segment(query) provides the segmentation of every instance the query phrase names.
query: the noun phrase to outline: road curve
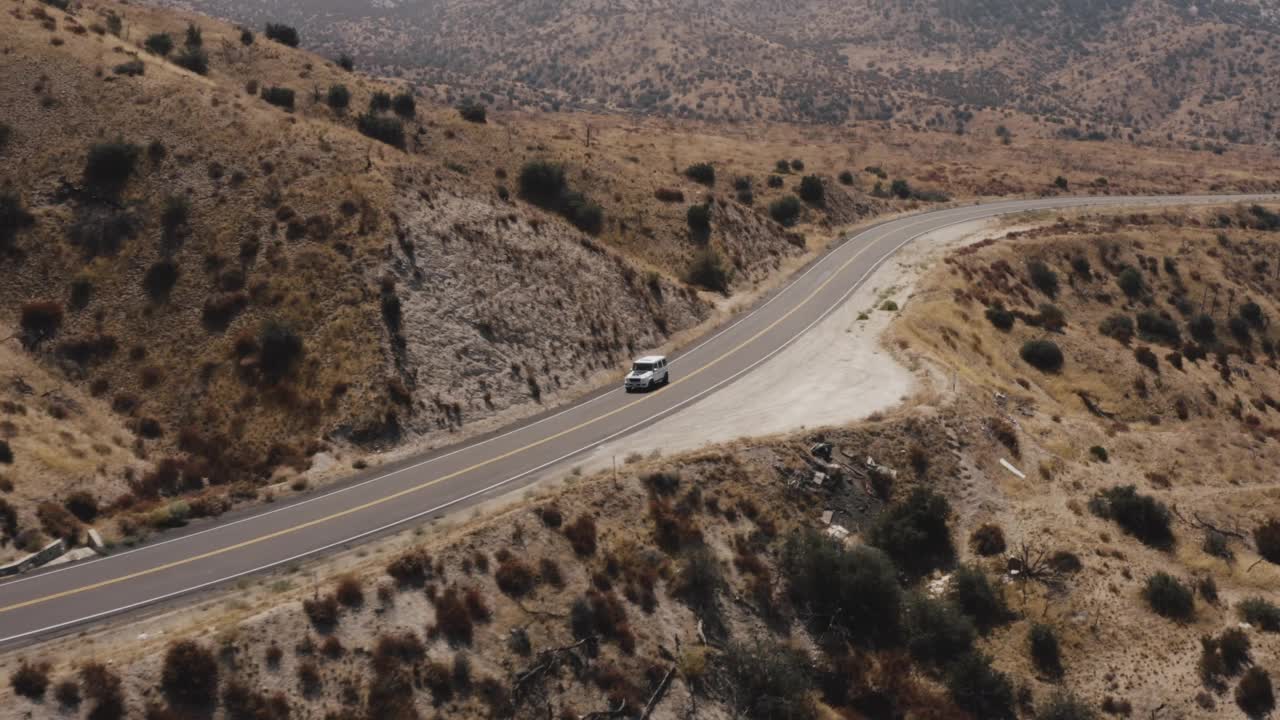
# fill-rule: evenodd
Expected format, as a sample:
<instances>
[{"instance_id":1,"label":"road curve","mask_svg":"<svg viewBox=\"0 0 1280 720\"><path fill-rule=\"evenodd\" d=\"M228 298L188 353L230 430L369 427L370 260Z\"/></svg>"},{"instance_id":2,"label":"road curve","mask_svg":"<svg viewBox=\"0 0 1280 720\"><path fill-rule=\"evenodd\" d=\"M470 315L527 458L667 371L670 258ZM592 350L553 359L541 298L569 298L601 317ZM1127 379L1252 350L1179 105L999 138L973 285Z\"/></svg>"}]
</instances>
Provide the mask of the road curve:
<instances>
[{"instance_id":1,"label":"road curve","mask_svg":"<svg viewBox=\"0 0 1280 720\"><path fill-rule=\"evenodd\" d=\"M671 384L653 393L633 395L609 387L560 410L465 444L367 471L334 488L273 505L230 514L215 523L167 535L150 544L102 558L29 574L0 584L0 650L205 589L251 574L376 536L407 522L442 515L511 490L552 466L663 418L749 373L839 306L887 259L913 239L951 225L1011 213L1099 205L1180 205L1280 199L1275 195L1218 196L1045 198L954 207L886 221L844 240L750 310L673 357Z\"/></svg>"}]
</instances>

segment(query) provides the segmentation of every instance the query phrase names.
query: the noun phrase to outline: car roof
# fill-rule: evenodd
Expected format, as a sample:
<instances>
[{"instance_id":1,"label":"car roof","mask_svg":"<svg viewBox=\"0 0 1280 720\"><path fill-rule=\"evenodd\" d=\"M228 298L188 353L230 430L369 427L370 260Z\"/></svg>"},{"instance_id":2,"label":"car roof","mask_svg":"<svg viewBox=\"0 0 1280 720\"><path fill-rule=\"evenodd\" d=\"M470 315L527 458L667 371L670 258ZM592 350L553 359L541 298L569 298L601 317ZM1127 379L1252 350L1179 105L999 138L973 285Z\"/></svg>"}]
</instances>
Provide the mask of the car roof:
<instances>
[{"instance_id":1,"label":"car roof","mask_svg":"<svg viewBox=\"0 0 1280 720\"><path fill-rule=\"evenodd\" d=\"M640 363L655 363L665 359L665 356L659 355L651 355L638 358L633 362Z\"/></svg>"}]
</instances>

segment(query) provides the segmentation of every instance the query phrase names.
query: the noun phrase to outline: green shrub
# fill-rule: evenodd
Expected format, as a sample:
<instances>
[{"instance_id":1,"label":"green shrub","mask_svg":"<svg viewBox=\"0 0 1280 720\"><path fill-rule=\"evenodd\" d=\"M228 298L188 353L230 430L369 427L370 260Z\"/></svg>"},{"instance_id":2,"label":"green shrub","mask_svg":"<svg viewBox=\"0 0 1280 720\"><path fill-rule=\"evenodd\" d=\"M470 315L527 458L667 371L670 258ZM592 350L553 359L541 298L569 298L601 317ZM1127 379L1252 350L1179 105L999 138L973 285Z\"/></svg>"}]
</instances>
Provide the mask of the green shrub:
<instances>
[{"instance_id":1,"label":"green shrub","mask_svg":"<svg viewBox=\"0 0 1280 720\"><path fill-rule=\"evenodd\" d=\"M135 77L143 75L146 67L144 62L138 58L130 61L116 65L113 69L113 74Z\"/></svg>"},{"instance_id":2,"label":"green shrub","mask_svg":"<svg viewBox=\"0 0 1280 720\"><path fill-rule=\"evenodd\" d=\"M906 499L883 510L870 528L868 539L870 544L884 551L900 569L911 575L920 576L953 560L954 552L947 522L950 514L950 505L943 496L927 488L917 487Z\"/></svg>"},{"instance_id":3,"label":"green shrub","mask_svg":"<svg viewBox=\"0 0 1280 720\"><path fill-rule=\"evenodd\" d=\"M1016 716L1014 709L1014 696L1011 683L1005 675L992 667L990 658L978 652L971 652L955 662L947 673L946 684L952 699L960 708L983 720L1013 720Z\"/></svg>"},{"instance_id":4,"label":"green shrub","mask_svg":"<svg viewBox=\"0 0 1280 720\"><path fill-rule=\"evenodd\" d=\"M1041 303L1038 308L1038 314L1035 321L1042 327L1047 330L1055 332L1061 331L1067 324L1064 312L1057 306L1050 303Z\"/></svg>"},{"instance_id":5,"label":"green shrub","mask_svg":"<svg viewBox=\"0 0 1280 720\"><path fill-rule=\"evenodd\" d=\"M1224 630L1218 639L1217 645L1224 664L1224 668L1228 674L1233 675L1251 664L1251 642L1247 632L1237 627Z\"/></svg>"},{"instance_id":6,"label":"green shrub","mask_svg":"<svg viewBox=\"0 0 1280 720\"><path fill-rule=\"evenodd\" d=\"M105 191L116 191L123 187L132 175L141 152L139 146L120 140L111 142L99 143L91 146L86 161L84 172L84 178L87 183Z\"/></svg>"},{"instance_id":7,"label":"green shrub","mask_svg":"<svg viewBox=\"0 0 1280 720\"><path fill-rule=\"evenodd\" d=\"M1097 461L1105 463L1109 461L1109 454L1105 447L1094 445L1089 448L1089 452Z\"/></svg>"},{"instance_id":8,"label":"green shrub","mask_svg":"<svg viewBox=\"0 0 1280 720\"><path fill-rule=\"evenodd\" d=\"M1170 514L1166 506L1150 496L1138 494L1134 485L1114 487L1098 492L1090 502L1090 506L1096 514L1115 521L1127 532L1149 546L1163 549L1171 546L1174 540L1170 525Z\"/></svg>"},{"instance_id":9,"label":"green shrub","mask_svg":"<svg viewBox=\"0 0 1280 720\"><path fill-rule=\"evenodd\" d=\"M264 376L271 382L277 382L291 374L292 370L304 353L303 341L293 330L279 323L270 321L263 324L258 336L259 352L259 366Z\"/></svg>"},{"instance_id":10,"label":"green shrub","mask_svg":"<svg viewBox=\"0 0 1280 720\"><path fill-rule=\"evenodd\" d=\"M1197 342L1204 344L1210 344L1216 341L1216 327L1214 319L1206 314L1199 314L1193 318L1189 323L1189 329L1192 336Z\"/></svg>"},{"instance_id":11,"label":"green shrub","mask_svg":"<svg viewBox=\"0 0 1280 720\"><path fill-rule=\"evenodd\" d=\"M270 104L290 110L293 110L295 106L295 91L291 89L278 86L272 86L261 88L261 97Z\"/></svg>"},{"instance_id":12,"label":"green shrub","mask_svg":"<svg viewBox=\"0 0 1280 720\"><path fill-rule=\"evenodd\" d=\"M913 191L908 182L903 179L896 179L892 181L889 193L901 199L908 199L913 196Z\"/></svg>"},{"instance_id":13,"label":"green shrub","mask_svg":"<svg viewBox=\"0 0 1280 720\"><path fill-rule=\"evenodd\" d=\"M336 63L340 68L348 72L354 71L354 60L348 53L342 53L337 60Z\"/></svg>"},{"instance_id":14,"label":"green shrub","mask_svg":"<svg viewBox=\"0 0 1280 720\"><path fill-rule=\"evenodd\" d=\"M567 186L563 165L543 160L533 160L523 165L519 178L520 196L529 202L548 209L555 208Z\"/></svg>"},{"instance_id":15,"label":"green shrub","mask_svg":"<svg viewBox=\"0 0 1280 720\"><path fill-rule=\"evenodd\" d=\"M1128 344L1134 334L1134 323L1129 316L1122 314L1111 314L1099 325L1099 332L1124 344Z\"/></svg>"},{"instance_id":16,"label":"green shrub","mask_svg":"<svg viewBox=\"0 0 1280 720\"><path fill-rule=\"evenodd\" d=\"M1265 670L1258 666L1253 666L1246 671L1235 691L1235 697L1237 704L1245 714L1252 718L1263 717L1271 713L1275 706L1275 698L1271 678Z\"/></svg>"},{"instance_id":17,"label":"green shrub","mask_svg":"<svg viewBox=\"0 0 1280 720\"><path fill-rule=\"evenodd\" d=\"M1006 549L1006 541L1001 526L988 523L977 527L971 534L969 543L972 550L977 554L983 556L991 556L1003 553Z\"/></svg>"},{"instance_id":18,"label":"green shrub","mask_svg":"<svg viewBox=\"0 0 1280 720\"><path fill-rule=\"evenodd\" d=\"M709 245L697 251L685 278L687 283L722 293L728 293L732 279L732 270L728 268L720 255Z\"/></svg>"},{"instance_id":19,"label":"green shrub","mask_svg":"<svg viewBox=\"0 0 1280 720\"><path fill-rule=\"evenodd\" d=\"M1076 256L1071 259L1071 266L1074 272L1082 278L1087 280L1092 277L1091 266L1087 257L1083 256Z\"/></svg>"},{"instance_id":20,"label":"green shrub","mask_svg":"<svg viewBox=\"0 0 1280 720\"><path fill-rule=\"evenodd\" d=\"M589 515L581 515L572 523L564 527L563 533L569 541L571 546L577 555L584 557L592 555L597 549L597 529L593 518Z\"/></svg>"},{"instance_id":21,"label":"green shrub","mask_svg":"<svg viewBox=\"0 0 1280 720\"><path fill-rule=\"evenodd\" d=\"M201 28L193 23L189 23L185 33L184 45L189 48L198 48L203 46L203 38Z\"/></svg>"},{"instance_id":22,"label":"green shrub","mask_svg":"<svg viewBox=\"0 0 1280 720\"><path fill-rule=\"evenodd\" d=\"M166 651L162 671L161 687L172 704L185 708L213 707L217 701L219 665L211 652L192 640L181 640L170 645Z\"/></svg>"},{"instance_id":23,"label":"green shrub","mask_svg":"<svg viewBox=\"0 0 1280 720\"><path fill-rule=\"evenodd\" d=\"M811 530L790 535L784 547L782 569L785 574L791 599L817 632L840 627L851 642L863 647L892 647L901 639L900 609L902 604L902 592L897 579L897 571L888 556L874 548L865 545L847 549L833 540Z\"/></svg>"},{"instance_id":24,"label":"green shrub","mask_svg":"<svg viewBox=\"0 0 1280 720\"><path fill-rule=\"evenodd\" d=\"M1241 344L1247 346L1251 340L1251 332L1249 324L1244 318L1237 316L1233 316L1228 319L1228 327L1233 337Z\"/></svg>"},{"instance_id":25,"label":"green shrub","mask_svg":"<svg viewBox=\"0 0 1280 720\"><path fill-rule=\"evenodd\" d=\"M1063 674L1060 650L1056 633L1051 626L1040 623L1036 623L1031 626L1028 635L1031 659L1038 672L1055 679Z\"/></svg>"},{"instance_id":26,"label":"green shrub","mask_svg":"<svg viewBox=\"0 0 1280 720\"><path fill-rule=\"evenodd\" d=\"M986 574L980 567L972 565L963 565L955 570L952 574L948 590L948 597L960 610L973 620L976 627L984 633L994 627L1007 621L1009 617L1009 611L1000 590L992 586Z\"/></svg>"},{"instance_id":27,"label":"green shrub","mask_svg":"<svg viewBox=\"0 0 1280 720\"><path fill-rule=\"evenodd\" d=\"M972 621L951 603L932 599L920 594L914 594L908 598L904 610L904 621L907 637L907 647L913 658L920 662L942 667L972 650L976 634Z\"/></svg>"},{"instance_id":28,"label":"green shrub","mask_svg":"<svg viewBox=\"0 0 1280 720\"><path fill-rule=\"evenodd\" d=\"M786 174L790 172L790 165L789 161L784 159L776 161L775 166L775 172L782 174Z\"/></svg>"},{"instance_id":29,"label":"green shrub","mask_svg":"<svg viewBox=\"0 0 1280 720\"><path fill-rule=\"evenodd\" d=\"M801 210L801 205L798 199L793 195L787 195L770 203L769 210L770 216L777 222L785 227L789 227L795 224L799 217Z\"/></svg>"},{"instance_id":30,"label":"green shrub","mask_svg":"<svg viewBox=\"0 0 1280 720\"><path fill-rule=\"evenodd\" d=\"M1261 557L1274 564L1280 564L1280 519L1272 518L1256 527L1253 532L1254 539Z\"/></svg>"},{"instance_id":31,"label":"green shrub","mask_svg":"<svg viewBox=\"0 0 1280 720\"><path fill-rule=\"evenodd\" d=\"M402 150L405 146L405 137L403 124L399 119L379 116L371 112L360 115L357 119L357 129L366 136Z\"/></svg>"},{"instance_id":32,"label":"green shrub","mask_svg":"<svg viewBox=\"0 0 1280 720\"><path fill-rule=\"evenodd\" d=\"M1147 580L1142 594L1151 610L1162 616L1181 621L1189 620L1194 613L1194 599L1192 591L1176 578L1164 572L1158 572Z\"/></svg>"},{"instance_id":33,"label":"green shrub","mask_svg":"<svg viewBox=\"0 0 1280 720\"><path fill-rule=\"evenodd\" d=\"M1141 365L1155 372L1159 373L1159 363L1158 358L1150 348L1144 347L1139 347L1134 350L1135 360Z\"/></svg>"},{"instance_id":34,"label":"green shrub","mask_svg":"<svg viewBox=\"0 0 1280 720\"><path fill-rule=\"evenodd\" d=\"M64 316L63 308L59 303L47 301L37 301L22 305L20 312L20 326L22 330L22 344L29 349L34 349L45 340L51 338L61 326Z\"/></svg>"},{"instance_id":35,"label":"green shrub","mask_svg":"<svg viewBox=\"0 0 1280 720\"><path fill-rule=\"evenodd\" d=\"M534 573L531 567L516 557L511 556L499 564L494 576L496 583L501 591L510 596L518 598L526 595L535 588L536 581Z\"/></svg>"},{"instance_id":36,"label":"green shrub","mask_svg":"<svg viewBox=\"0 0 1280 720\"><path fill-rule=\"evenodd\" d=\"M709 235L711 227L710 225L711 213L709 204L705 203L690 206L687 211L686 216L687 223L692 233L699 239L704 239Z\"/></svg>"},{"instance_id":37,"label":"green shrub","mask_svg":"<svg viewBox=\"0 0 1280 720\"><path fill-rule=\"evenodd\" d=\"M728 678L733 689L732 701L738 712L753 720L809 720L817 715L810 696L813 672L807 656L800 650L783 645L771 639L760 639L752 643L734 643L724 653Z\"/></svg>"},{"instance_id":38,"label":"green shrub","mask_svg":"<svg viewBox=\"0 0 1280 720\"><path fill-rule=\"evenodd\" d=\"M1163 312L1143 311L1137 315L1137 329L1146 340L1157 342L1176 347L1180 344L1181 338L1177 323L1173 318Z\"/></svg>"},{"instance_id":39,"label":"green shrub","mask_svg":"<svg viewBox=\"0 0 1280 720\"><path fill-rule=\"evenodd\" d=\"M204 76L209 73L209 54L198 47L189 46L183 47L182 52L174 56L173 63L180 68L185 68L200 76Z\"/></svg>"},{"instance_id":40,"label":"green shrub","mask_svg":"<svg viewBox=\"0 0 1280 720\"><path fill-rule=\"evenodd\" d=\"M573 191L568 191L562 197L560 213L579 229L591 235L599 234L603 228L604 220L604 212L602 207L579 192Z\"/></svg>"},{"instance_id":41,"label":"green shrub","mask_svg":"<svg viewBox=\"0 0 1280 720\"><path fill-rule=\"evenodd\" d=\"M771 188L781 188L784 183L783 178L778 175L770 175L767 179L767 186Z\"/></svg>"},{"instance_id":42,"label":"green shrub","mask_svg":"<svg viewBox=\"0 0 1280 720\"><path fill-rule=\"evenodd\" d=\"M1042 371L1047 372L1058 372L1064 364L1064 357L1057 344L1049 340L1040 339L1028 341L1021 348L1020 355L1024 361Z\"/></svg>"},{"instance_id":43,"label":"green shrub","mask_svg":"<svg viewBox=\"0 0 1280 720\"><path fill-rule=\"evenodd\" d=\"M394 113L399 116L406 119L413 119L416 115L416 100L410 93L402 92L394 96L391 103L391 107Z\"/></svg>"},{"instance_id":44,"label":"green shrub","mask_svg":"<svg viewBox=\"0 0 1280 720\"><path fill-rule=\"evenodd\" d=\"M996 305L987 308L984 315L993 326L1002 331L1007 331L1011 330L1015 322L1015 315L1000 305Z\"/></svg>"},{"instance_id":45,"label":"green shrub","mask_svg":"<svg viewBox=\"0 0 1280 720\"><path fill-rule=\"evenodd\" d=\"M1255 328L1263 328L1266 324L1266 317L1261 307L1256 303L1252 301L1247 301L1239 307L1239 316Z\"/></svg>"},{"instance_id":46,"label":"green shrub","mask_svg":"<svg viewBox=\"0 0 1280 720\"><path fill-rule=\"evenodd\" d=\"M1122 291L1130 298L1136 298L1140 296L1144 289L1144 281L1141 272L1132 266L1128 266L1122 270L1118 277L1117 282Z\"/></svg>"},{"instance_id":47,"label":"green shrub","mask_svg":"<svg viewBox=\"0 0 1280 720\"><path fill-rule=\"evenodd\" d=\"M720 564L712 553L704 546L698 546L687 552L681 563L674 586L675 594L686 602L701 615L714 611L717 596L725 584Z\"/></svg>"},{"instance_id":48,"label":"green shrub","mask_svg":"<svg viewBox=\"0 0 1280 720\"><path fill-rule=\"evenodd\" d=\"M297 47L300 42L300 38L296 29L288 25L276 23L268 23L265 28L264 34L270 39L279 43L292 47Z\"/></svg>"},{"instance_id":49,"label":"green shrub","mask_svg":"<svg viewBox=\"0 0 1280 720\"><path fill-rule=\"evenodd\" d=\"M1047 702L1036 708L1035 716L1036 720L1096 720L1098 714L1091 706L1065 691L1057 689Z\"/></svg>"},{"instance_id":50,"label":"green shrub","mask_svg":"<svg viewBox=\"0 0 1280 720\"><path fill-rule=\"evenodd\" d=\"M179 274L178 266L172 260L160 260L149 267L143 278L143 286L146 291L153 301L160 302L166 300L178 280Z\"/></svg>"},{"instance_id":51,"label":"green shrub","mask_svg":"<svg viewBox=\"0 0 1280 720\"><path fill-rule=\"evenodd\" d=\"M167 33L155 33L150 35L145 39L144 44L145 49L152 53L163 57L168 55L172 50L174 46L174 42L171 36Z\"/></svg>"},{"instance_id":52,"label":"green shrub","mask_svg":"<svg viewBox=\"0 0 1280 720\"><path fill-rule=\"evenodd\" d=\"M253 32L246 28L242 28L239 37L241 43L245 46L251 46L255 40L255 36Z\"/></svg>"},{"instance_id":53,"label":"green shrub","mask_svg":"<svg viewBox=\"0 0 1280 720\"><path fill-rule=\"evenodd\" d=\"M838 178L839 182L844 185L853 185L854 181L854 177L852 172L848 170L844 170L839 173Z\"/></svg>"},{"instance_id":54,"label":"green shrub","mask_svg":"<svg viewBox=\"0 0 1280 720\"><path fill-rule=\"evenodd\" d=\"M348 88L344 85L340 84L336 84L329 88L327 96L327 104L333 109L337 111L344 110L349 107L351 94Z\"/></svg>"},{"instance_id":55,"label":"green shrub","mask_svg":"<svg viewBox=\"0 0 1280 720\"><path fill-rule=\"evenodd\" d=\"M1057 274L1044 263L1034 259L1027 264L1028 271L1032 284L1043 293L1051 298L1055 298L1059 288L1059 280Z\"/></svg>"},{"instance_id":56,"label":"green shrub","mask_svg":"<svg viewBox=\"0 0 1280 720\"><path fill-rule=\"evenodd\" d=\"M20 196L6 191L0 191L0 257L12 248L18 233L34 225L36 219L27 211Z\"/></svg>"},{"instance_id":57,"label":"green shrub","mask_svg":"<svg viewBox=\"0 0 1280 720\"><path fill-rule=\"evenodd\" d=\"M47 663L37 663L33 664L23 660L10 679L10 683L16 695L33 700L38 700L43 698L50 683L49 675L49 667Z\"/></svg>"},{"instance_id":58,"label":"green shrub","mask_svg":"<svg viewBox=\"0 0 1280 720\"><path fill-rule=\"evenodd\" d=\"M380 112L390 110L392 102L390 93L382 91L376 91L370 96L369 108L370 112Z\"/></svg>"},{"instance_id":59,"label":"green shrub","mask_svg":"<svg viewBox=\"0 0 1280 720\"><path fill-rule=\"evenodd\" d=\"M486 107L474 99L466 98L456 108L463 119L469 122L483 124L487 122L487 114Z\"/></svg>"},{"instance_id":60,"label":"green shrub","mask_svg":"<svg viewBox=\"0 0 1280 720\"><path fill-rule=\"evenodd\" d=\"M1242 620L1261 629L1265 632L1280 633L1280 607L1261 597L1252 597L1241 601L1237 606L1237 612Z\"/></svg>"},{"instance_id":61,"label":"green shrub","mask_svg":"<svg viewBox=\"0 0 1280 720\"><path fill-rule=\"evenodd\" d=\"M709 186L713 186L716 178L714 167L710 163L702 162L688 166L684 171L685 176L696 182Z\"/></svg>"},{"instance_id":62,"label":"green shrub","mask_svg":"<svg viewBox=\"0 0 1280 720\"><path fill-rule=\"evenodd\" d=\"M825 189L821 180L817 175L807 175L801 179L798 192L801 199L813 206L820 207L825 206Z\"/></svg>"}]
</instances>

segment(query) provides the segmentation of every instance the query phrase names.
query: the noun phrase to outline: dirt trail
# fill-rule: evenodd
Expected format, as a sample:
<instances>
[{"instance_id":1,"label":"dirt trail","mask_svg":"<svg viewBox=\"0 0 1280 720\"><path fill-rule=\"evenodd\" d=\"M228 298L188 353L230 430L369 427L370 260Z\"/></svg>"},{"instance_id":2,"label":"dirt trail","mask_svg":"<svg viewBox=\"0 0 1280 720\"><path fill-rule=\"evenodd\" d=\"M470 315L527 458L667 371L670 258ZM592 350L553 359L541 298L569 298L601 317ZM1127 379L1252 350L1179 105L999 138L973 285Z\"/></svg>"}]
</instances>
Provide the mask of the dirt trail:
<instances>
[{"instance_id":1,"label":"dirt trail","mask_svg":"<svg viewBox=\"0 0 1280 720\"><path fill-rule=\"evenodd\" d=\"M881 336L897 312L881 309L890 300L900 307L909 302L918 278L951 250L1004 231L1002 221L989 219L954 226L913 241L871 275L847 302L773 358L739 380L648 429L601 446L577 463L585 472L599 470L634 453L675 453L746 437L756 437L813 427L849 423L897 406L917 390L917 373L901 364L881 342Z\"/></svg>"}]
</instances>

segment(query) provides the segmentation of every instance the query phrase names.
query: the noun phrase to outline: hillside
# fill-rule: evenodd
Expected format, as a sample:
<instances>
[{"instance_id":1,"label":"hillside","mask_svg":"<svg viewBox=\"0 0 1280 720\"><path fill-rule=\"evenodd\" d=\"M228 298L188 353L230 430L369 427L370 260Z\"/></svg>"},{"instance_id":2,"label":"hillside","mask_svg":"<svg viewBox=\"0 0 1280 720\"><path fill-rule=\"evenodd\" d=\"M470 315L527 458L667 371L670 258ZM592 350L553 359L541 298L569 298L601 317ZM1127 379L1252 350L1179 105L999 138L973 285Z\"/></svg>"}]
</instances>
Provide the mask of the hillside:
<instances>
[{"instance_id":1,"label":"hillside","mask_svg":"<svg viewBox=\"0 0 1280 720\"><path fill-rule=\"evenodd\" d=\"M214 718L355 717L954 718L1263 717L1274 708L1273 674L1280 665L1280 567L1274 482L1276 406L1275 267L1280 209L1271 207L1014 219L1015 230L954 252L910 295L885 340L928 381L918 397L892 413L848 426L738 442L672 458L631 456L619 470L565 481L468 521L424 526L350 554L242 583L233 597L152 620L144 639L128 624L54 642L7 660L18 711L53 718L72 687L90 709L122 707L158 720L203 708ZM1022 347L1049 340L1062 352L1061 364L1028 361Z\"/></svg>"},{"instance_id":2,"label":"hillside","mask_svg":"<svg viewBox=\"0 0 1280 720\"><path fill-rule=\"evenodd\" d=\"M597 109L732 122L777 121L838 124L878 121L963 132L976 115L1042 136L1212 144L1277 142L1279 106L1265 79L1280 71L1280 17L1272 4L1258 0L1100 0L1092 3L1061 0L860 0L853 2L647 2L580 0L564 3L460 2L269 3L250 0L183 0L174 3L253 25L278 19L299 25L309 46L327 54L350 53L361 66L404 78L456 100L470 93L502 106Z\"/></svg>"}]
</instances>

